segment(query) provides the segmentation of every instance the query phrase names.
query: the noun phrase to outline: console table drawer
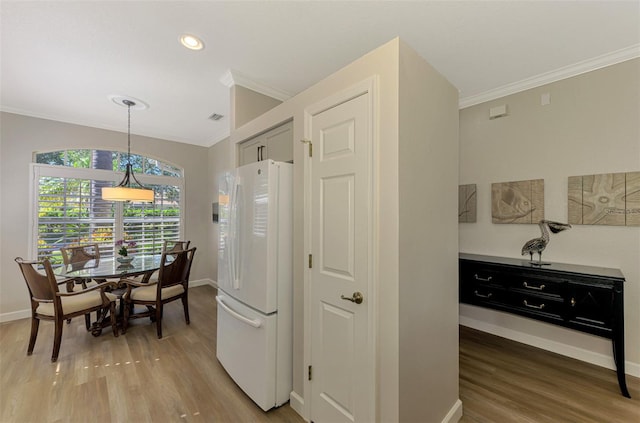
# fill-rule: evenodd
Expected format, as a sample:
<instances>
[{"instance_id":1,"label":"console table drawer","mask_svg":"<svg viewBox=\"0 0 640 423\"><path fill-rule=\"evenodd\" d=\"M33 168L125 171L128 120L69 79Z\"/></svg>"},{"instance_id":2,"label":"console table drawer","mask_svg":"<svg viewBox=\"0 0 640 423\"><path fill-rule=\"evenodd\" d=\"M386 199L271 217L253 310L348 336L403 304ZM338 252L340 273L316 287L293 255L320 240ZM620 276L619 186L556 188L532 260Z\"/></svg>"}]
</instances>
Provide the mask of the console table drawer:
<instances>
[{"instance_id":1,"label":"console table drawer","mask_svg":"<svg viewBox=\"0 0 640 423\"><path fill-rule=\"evenodd\" d=\"M509 287L515 291L521 292L527 294L536 294L561 299L566 295L567 283L562 280L554 280L527 275L517 276L516 274L509 282Z\"/></svg>"},{"instance_id":2,"label":"console table drawer","mask_svg":"<svg viewBox=\"0 0 640 423\"><path fill-rule=\"evenodd\" d=\"M465 293L465 300L470 303L482 305L483 304L500 303L504 303L507 299L505 290L493 287L479 286L475 286L473 289L469 290Z\"/></svg>"},{"instance_id":3,"label":"console table drawer","mask_svg":"<svg viewBox=\"0 0 640 423\"><path fill-rule=\"evenodd\" d=\"M509 304L515 308L520 313L532 317L543 317L560 321L562 321L565 313L565 306L564 301L560 298L545 297L534 295L528 295L525 293L513 292L510 296Z\"/></svg>"},{"instance_id":4,"label":"console table drawer","mask_svg":"<svg viewBox=\"0 0 640 423\"><path fill-rule=\"evenodd\" d=\"M504 287L506 279L502 272L491 266L476 266L472 264L461 269L460 276L467 284L470 284L476 286L485 286Z\"/></svg>"}]
</instances>

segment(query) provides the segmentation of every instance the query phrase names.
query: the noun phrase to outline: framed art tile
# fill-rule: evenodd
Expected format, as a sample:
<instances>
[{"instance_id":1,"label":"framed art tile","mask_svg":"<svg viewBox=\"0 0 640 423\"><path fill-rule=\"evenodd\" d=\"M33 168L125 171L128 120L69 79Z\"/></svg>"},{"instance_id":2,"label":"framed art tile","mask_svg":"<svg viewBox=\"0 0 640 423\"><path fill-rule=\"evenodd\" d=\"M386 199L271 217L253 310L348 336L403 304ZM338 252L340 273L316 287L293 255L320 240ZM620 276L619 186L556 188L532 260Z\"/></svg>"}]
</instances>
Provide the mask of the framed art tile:
<instances>
[{"instance_id":1,"label":"framed art tile","mask_svg":"<svg viewBox=\"0 0 640 423\"><path fill-rule=\"evenodd\" d=\"M627 173L613 173L593 175L573 176L568 178L568 218L570 224L594 225L631 226L640 226L640 172L629 172Z\"/></svg>"},{"instance_id":2,"label":"framed art tile","mask_svg":"<svg viewBox=\"0 0 640 423\"><path fill-rule=\"evenodd\" d=\"M477 216L477 193L476 184L459 185L459 202L458 206L459 218L459 223L472 223L476 222Z\"/></svg>"},{"instance_id":3,"label":"framed art tile","mask_svg":"<svg viewBox=\"0 0 640 423\"><path fill-rule=\"evenodd\" d=\"M535 180L495 183L492 184L492 222L505 224L509 223L526 224L537 224L540 220L544 219L544 179L537 179Z\"/></svg>"}]
</instances>

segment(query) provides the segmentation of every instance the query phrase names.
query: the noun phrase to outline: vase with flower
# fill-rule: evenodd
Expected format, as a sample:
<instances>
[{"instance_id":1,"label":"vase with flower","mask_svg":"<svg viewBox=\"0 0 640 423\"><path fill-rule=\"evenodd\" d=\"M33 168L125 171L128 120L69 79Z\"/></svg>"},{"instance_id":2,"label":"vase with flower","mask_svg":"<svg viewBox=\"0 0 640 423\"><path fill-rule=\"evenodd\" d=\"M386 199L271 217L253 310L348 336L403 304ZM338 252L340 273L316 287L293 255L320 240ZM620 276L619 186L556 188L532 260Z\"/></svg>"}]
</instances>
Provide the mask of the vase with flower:
<instances>
[{"instance_id":1,"label":"vase with flower","mask_svg":"<svg viewBox=\"0 0 640 423\"><path fill-rule=\"evenodd\" d=\"M133 257L131 249L138 244L134 241L127 241L122 239L115 242L115 246L119 247L117 252L118 256L116 259L119 263L124 264L129 264L133 261L134 257Z\"/></svg>"}]
</instances>

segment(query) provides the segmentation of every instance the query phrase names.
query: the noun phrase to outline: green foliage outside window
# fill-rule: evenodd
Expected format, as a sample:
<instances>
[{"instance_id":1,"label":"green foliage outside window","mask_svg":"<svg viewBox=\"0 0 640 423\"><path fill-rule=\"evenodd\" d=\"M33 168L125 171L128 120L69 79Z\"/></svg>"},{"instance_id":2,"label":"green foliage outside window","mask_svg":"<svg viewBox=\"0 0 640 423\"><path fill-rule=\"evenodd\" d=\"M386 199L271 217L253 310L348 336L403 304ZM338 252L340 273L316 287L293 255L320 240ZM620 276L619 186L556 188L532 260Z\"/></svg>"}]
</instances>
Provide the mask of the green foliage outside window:
<instances>
[{"instance_id":1,"label":"green foliage outside window","mask_svg":"<svg viewBox=\"0 0 640 423\"><path fill-rule=\"evenodd\" d=\"M101 256L108 257L114 254L114 237L137 241L136 253L156 253L160 251L164 239L180 239L181 211L180 207L181 183L165 185L149 185L155 191L155 202L148 204L125 203L124 207L117 208L115 202L101 200L101 187L112 186L113 182L67 177L42 175L38 181L38 233L37 246L39 259L48 257L54 265L62 263L60 248L64 246L96 243L100 245ZM79 149L36 154L36 163L67 167L123 171L127 161L127 154L102 150ZM131 154L131 162L136 173L181 178L183 170L153 159ZM115 227L117 213L122 213L121 220L124 226L120 228Z\"/></svg>"},{"instance_id":2,"label":"green foliage outside window","mask_svg":"<svg viewBox=\"0 0 640 423\"><path fill-rule=\"evenodd\" d=\"M85 168L104 169L118 171L124 171L128 160L127 153L123 152L103 150L80 149L76 150L66 150L51 152L36 153L36 163L81 168ZM182 177L182 169L161 161L136 154L131 154L130 159L133 169L135 173L151 175L159 175L177 177Z\"/></svg>"}]
</instances>

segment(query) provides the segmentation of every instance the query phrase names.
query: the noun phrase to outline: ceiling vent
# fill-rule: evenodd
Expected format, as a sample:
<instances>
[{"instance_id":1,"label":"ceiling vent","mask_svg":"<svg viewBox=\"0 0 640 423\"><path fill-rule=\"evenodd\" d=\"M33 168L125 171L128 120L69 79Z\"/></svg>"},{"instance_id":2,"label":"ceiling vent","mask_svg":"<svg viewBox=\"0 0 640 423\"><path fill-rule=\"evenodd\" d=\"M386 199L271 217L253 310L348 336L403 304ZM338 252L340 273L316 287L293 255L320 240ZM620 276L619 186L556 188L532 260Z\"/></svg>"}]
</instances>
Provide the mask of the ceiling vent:
<instances>
[{"instance_id":1,"label":"ceiling vent","mask_svg":"<svg viewBox=\"0 0 640 423\"><path fill-rule=\"evenodd\" d=\"M217 121L223 118L224 116L220 114L214 113L207 119L209 119L215 121Z\"/></svg>"}]
</instances>

